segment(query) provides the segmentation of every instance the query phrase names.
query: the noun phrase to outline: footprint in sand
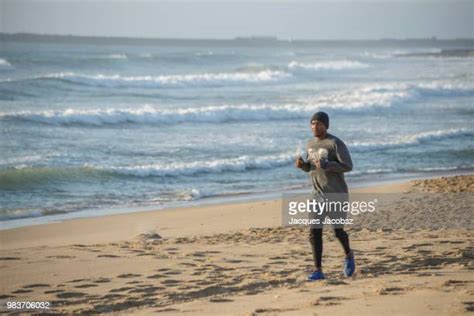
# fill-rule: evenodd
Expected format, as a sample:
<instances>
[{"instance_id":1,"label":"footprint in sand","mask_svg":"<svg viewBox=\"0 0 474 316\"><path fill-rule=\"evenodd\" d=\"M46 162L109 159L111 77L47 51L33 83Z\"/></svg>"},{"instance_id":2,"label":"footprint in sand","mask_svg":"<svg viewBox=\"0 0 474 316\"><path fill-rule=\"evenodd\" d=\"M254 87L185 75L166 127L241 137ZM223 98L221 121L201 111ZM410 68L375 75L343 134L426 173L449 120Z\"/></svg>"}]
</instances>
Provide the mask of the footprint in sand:
<instances>
[{"instance_id":1,"label":"footprint in sand","mask_svg":"<svg viewBox=\"0 0 474 316\"><path fill-rule=\"evenodd\" d=\"M69 281L66 283L76 283L84 281L88 281L88 279L76 279L74 280Z\"/></svg>"},{"instance_id":2,"label":"footprint in sand","mask_svg":"<svg viewBox=\"0 0 474 316\"><path fill-rule=\"evenodd\" d=\"M107 254L103 255L98 255L97 257L112 258L119 258L122 256Z\"/></svg>"},{"instance_id":3,"label":"footprint in sand","mask_svg":"<svg viewBox=\"0 0 474 316\"><path fill-rule=\"evenodd\" d=\"M420 249L417 251L419 254L426 255L433 253L434 252L430 250L426 250Z\"/></svg>"},{"instance_id":4,"label":"footprint in sand","mask_svg":"<svg viewBox=\"0 0 474 316\"><path fill-rule=\"evenodd\" d=\"M127 291L133 289L133 287L122 287L120 288L112 289L108 292L112 293L119 292Z\"/></svg>"},{"instance_id":5,"label":"footprint in sand","mask_svg":"<svg viewBox=\"0 0 474 316\"><path fill-rule=\"evenodd\" d=\"M85 288L96 287L99 285L95 284L81 284L83 285L78 285L74 287L76 288Z\"/></svg>"},{"instance_id":6,"label":"footprint in sand","mask_svg":"<svg viewBox=\"0 0 474 316\"><path fill-rule=\"evenodd\" d=\"M44 294L48 294L61 293L65 291L60 289L56 289L54 290L50 290L44 291Z\"/></svg>"},{"instance_id":7,"label":"footprint in sand","mask_svg":"<svg viewBox=\"0 0 474 316\"><path fill-rule=\"evenodd\" d=\"M77 298L85 296L86 294L79 292L63 292L65 293L60 293L56 295L56 297L61 298Z\"/></svg>"},{"instance_id":8,"label":"footprint in sand","mask_svg":"<svg viewBox=\"0 0 474 316\"><path fill-rule=\"evenodd\" d=\"M470 312L474 312L474 301L470 301L466 302L463 302L463 303L465 306L466 311Z\"/></svg>"},{"instance_id":9,"label":"footprint in sand","mask_svg":"<svg viewBox=\"0 0 474 316\"><path fill-rule=\"evenodd\" d=\"M125 297L125 295L119 294L107 294L103 296L102 295L101 300L108 300L119 299Z\"/></svg>"},{"instance_id":10,"label":"footprint in sand","mask_svg":"<svg viewBox=\"0 0 474 316\"><path fill-rule=\"evenodd\" d=\"M166 259L170 258L168 255L162 254L155 255L157 254L155 254L154 258L157 259Z\"/></svg>"},{"instance_id":11,"label":"footprint in sand","mask_svg":"<svg viewBox=\"0 0 474 316\"><path fill-rule=\"evenodd\" d=\"M180 281L172 279L168 279L161 282L161 283L168 287L172 286L176 286L181 283Z\"/></svg>"},{"instance_id":12,"label":"footprint in sand","mask_svg":"<svg viewBox=\"0 0 474 316\"><path fill-rule=\"evenodd\" d=\"M338 305L342 303L339 301L345 300L347 299L343 297L333 296L322 296L314 302L313 305L322 305L326 306L333 305Z\"/></svg>"},{"instance_id":13,"label":"footprint in sand","mask_svg":"<svg viewBox=\"0 0 474 316\"><path fill-rule=\"evenodd\" d=\"M444 283L444 286L463 286L468 284L474 281L466 280L449 280Z\"/></svg>"},{"instance_id":14,"label":"footprint in sand","mask_svg":"<svg viewBox=\"0 0 474 316\"><path fill-rule=\"evenodd\" d=\"M87 249L88 251L96 253L98 252L102 252L102 250L100 249Z\"/></svg>"},{"instance_id":15,"label":"footprint in sand","mask_svg":"<svg viewBox=\"0 0 474 316\"><path fill-rule=\"evenodd\" d=\"M288 263L285 261L271 261L273 262L269 262L269 264L274 265L285 265Z\"/></svg>"},{"instance_id":16,"label":"footprint in sand","mask_svg":"<svg viewBox=\"0 0 474 316\"><path fill-rule=\"evenodd\" d=\"M177 254L179 249L177 248L167 248L163 250L167 252L170 254Z\"/></svg>"},{"instance_id":17,"label":"footprint in sand","mask_svg":"<svg viewBox=\"0 0 474 316\"><path fill-rule=\"evenodd\" d=\"M137 256L155 256L155 253L140 253L142 254L138 254Z\"/></svg>"},{"instance_id":18,"label":"footprint in sand","mask_svg":"<svg viewBox=\"0 0 474 316\"><path fill-rule=\"evenodd\" d=\"M210 297L209 302L218 303L232 302L235 300L224 298L211 298Z\"/></svg>"},{"instance_id":19,"label":"footprint in sand","mask_svg":"<svg viewBox=\"0 0 474 316\"><path fill-rule=\"evenodd\" d=\"M259 308L255 310L254 311L252 314L271 313L275 313L275 314L284 312L289 311L293 311L297 309L291 308L287 308L283 309L279 308Z\"/></svg>"},{"instance_id":20,"label":"footprint in sand","mask_svg":"<svg viewBox=\"0 0 474 316\"><path fill-rule=\"evenodd\" d=\"M35 288L46 287L50 287L50 285L48 284L44 284L39 283L35 284L32 284L23 286L23 288Z\"/></svg>"},{"instance_id":21,"label":"footprint in sand","mask_svg":"<svg viewBox=\"0 0 474 316\"><path fill-rule=\"evenodd\" d=\"M177 290L182 291L184 291L194 289L199 289L199 287L190 285L186 286L182 286L177 288Z\"/></svg>"},{"instance_id":22,"label":"footprint in sand","mask_svg":"<svg viewBox=\"0 0 474 316\"><path fill-rule=\"evenodd\" d=\"M166 276L162 274L153 274L155 275L151 275L146 278L150 279L153 279L166 278Z\"/></svg>"},{"instance_id":23,"label":"footprint in sand","mask_svg":"<svg viewBox=\"0 0 474 316\"><path fill-rule=\"evenodd\" d=\"M156 291L165 289L165 287L149 286L140 288L135 288L133 289L128 291L128 293L144 293L148 294L158 292Z\"/></svg>"},{"instance_id":24,"label":"footprint in sand","mask_svg":"<svg viewBox=\"0 0 474 316\"><path fill-rule=\"evenodd\" d=\"M208 285L215 284L215 282L204 280L196 282L197 285L201 285L202 287L202 285L206 286Z\"/></svg>"},{"instance_id":25,"label":"footprint in sand","mask_svg":"<svg viewBox=\"0 0 474 316\"><path fill-rule=\"evenodd\" d=\"M197 275L201 275L205 273L201 271L196 271L192 273L191 274L191 275L196 276Z\"/></svg>"},{"instance_id":26,"label":"footprint in sand","mask_svg":"<svg viewBox=\"0 0 474 316\"><path fill-rule=\"evenodd\" d=\"M132 278L139 277L142 275L140 274L134 274L130 273L128 274L122 274L117 276L117 278Z\"/></svg>"},{"instance_id":27,"label":"footprint in sand","mask_svg":"<svg viewBox=\"0 0 474 316\"><path fill-rule=\"evenodd\" d=\"M11 293L17 294L28 293L33 292L33 290L29 289L19 289L14 291Z\"/></svg>"},{"instance_id":28,"label":"footprint in sand","mask_svg":"<svg viewBox=\"0 0 474 316\"><path fill-rule=\"evenodd\" d=\"M347 285L348 283L341 280L333 279L329 279L325 282L329 285Z\"/></svg>"},{"instance_id":29,"label":"footprint in sand","mask_svg":"<svg viewBox=\"0 0 474 316\"><path fill-rule=\"evenodd\" d=\"M403 288L397 287L386 287L388 288L384 288L378 291L379 295L397 295L402 294L407 291Z\"/></svg>"},{"instance_id":30,"label":"footprint in sand","mask_svg":"<svg viewBox=\"0 0 474 316\"><path fill-rule=\"evenodd\" d=\"M132 281L126 282L126 284L138 284L143 282L141 281L136 280Z\"/></svg>"},{"instance_id":31,"label":"footprint in sand","mask_svg":"<svg viewBox=\"0 0 474 316\"><path fill-rule=\"evenodd\" d=\"M180 271L174 270L170 270L172 271L167 271L163 273L166 275L178 275L183 273Z\"/></svg>"},{"instance_id":32,"label":"footprint in sand","mask_svg":"<svg viewBox=\"0 0 474 316\"><path fill-rule=\"evenodd\" d=\"M96 283L107 283L111 282L111 279L107 278L100 278L94 281L92 282Z\"/></svg>"},{"instance_id":33,"label":"footprint in sand","mask_svg":"<svg viewBox=\"0 0 474 316\"><path fill-rule=\"evenodd\" d=\"M47 256L46 258L62 259L72 259L76 258L75 256L61 255L58 255L54 256Z\"/></svg>"},{"instance_id":34,"label":"footprint in sand","mask_svg":"<svg viewBox=\"0 0 474 316\"><path fill-rule=\"evenodd\" d=\"M162 309L159 309L155 311L156 313L169 312L180 312L180 310L175 308L166 308Z\"/></svg>"},{"instance_id":35,"label":"footprint in sand","mask_svg":"<svg viewBox=\"0 0 474 316\"><path fill-rule=\"evenodd\" d=\"M225 260L225 262L235 264L237 264L245 262L250 262L246 260L233 259L229 259L231 260Z\"/></svg>"}]
</instances>

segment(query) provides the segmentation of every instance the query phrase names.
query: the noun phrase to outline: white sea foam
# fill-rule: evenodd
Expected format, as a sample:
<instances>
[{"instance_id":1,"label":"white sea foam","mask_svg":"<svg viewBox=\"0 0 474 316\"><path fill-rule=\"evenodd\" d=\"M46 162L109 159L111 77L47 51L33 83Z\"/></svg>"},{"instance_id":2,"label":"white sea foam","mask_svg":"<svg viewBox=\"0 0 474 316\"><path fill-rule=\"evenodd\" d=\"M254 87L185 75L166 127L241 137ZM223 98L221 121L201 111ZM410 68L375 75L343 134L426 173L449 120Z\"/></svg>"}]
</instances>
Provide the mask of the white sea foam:
<instances>
[{"instance_id":1,"label":"white sea foam","mask_svg":"<svg viewBox=\"0 0 474 316\"><path fill-rule=\"evenodd\" d=\"M401 83L371 84L357 87L350 89L318 95L313 97L300 98L298 101L304 104L312 104L318 107L338 109L354 109L374 107L390 107L399 104L405 104L409 102L419 100L428 97L472 96L474 96L474 85L472 84L457 82L447 82L435 81L427 83Z\"/></svg>"},{"instance_id":2,"label":"white sea foam","mask_svg":"<svg viewBox=\"0 0 474 316\"><path fill-rule=\"evenodd\" d=\"M369 65L362 63L358 61L346 60L333 60L331 61L325 61L310 63L301 62L293 61L288 64L288 69L298 70L302 69L303 70L312 70L316 71L327 70L346 70L367 68Z\"/></svg>"},{"instance_id":3,"label":"white sea foam","mask_svg":"<svg viewBox=\"0 0 474 316\"><path fill-rule=\"evenodd\" d=\"M210 190L197 189L193 188L191 189L185 190L178 193L177 196L178 199L187 201L196 200L215 195L218 195Z\"/></svg>"},{"instance_id":4,"label":"white sea foam","mask_svg":"<svg viewBox=\"0 0 474 316\"><path fill-rule=\"evenodd\" d=\"M254 169L270 169L278 167L286 166L294 161L294 153L284 153L279 155L273 155L253 157L245 155L234 158L226 159L221 159L191 162L181 162L162 164L158 164L118 167L93 167L107 171L127 175L142 177L154 176L165 177L190 176L203 173L241 172Z\"/></svg>"},{"instance_id":5,"label":"white sea foam","mask_svg":"<svg viewBox=\"0 0 474 316\"><path fill-rule=\"evenodd\" d=\"M11 63L9 62L8 61L8 60L1 58L0 59L0 68L6 68L11 67Z\"/></svg>"},{"instance_id":6,"label":"white sea foam","mask_svg":"<svg viewBox=\"0 0 474 316\"><path fill-rule=\"evenodd\" d=\"M426 49L420 49L400 50L396 50L391 53L392 56L399 57L406 56L410 56L414 54L434 54L441 53L442 51L442 49L438 48L428 48Z\"/></svg>"},{"instance_id":7,"label":"white sea foam","mask_svg":"<svg viewBox=\"0 0 474 316\"><path fill-rule=\"evenodd\" d=\"M54 73L24 78L9 78L1 79L0 82L18 82L32 80L61 80L67 82L83 85L98 86L114 88L114 87L125 87L164 88L195 87L213 87L217 86L276 82L291 78L292 74L277 70L262 69L258 71L246 71L215 73L185 74L163 75L151 76L153 75L134 76L95 74L86 74L71 72Z\"/></svg>"},{"instance_id":8,"label":"white sea foam","mask_svg":"<svg viewBox=\"0 0 474 316\"><path fill-rule=\"evenodd\" d=\"M219 73L185 74L179 75L139 76L106 75L102 74L91 75L68 72L69 73L58 73L50 74L33 79L63 79L63 80L86 85L97 85L109 87L120 87L124 86L143 87L177 87L200 86L216 86L232 84L271 82L275 82L290 77L290 74L280 71L263 70L263 71L251 73L241 72Z\"/></svg>"},{"instance_id":9,"label":"white sea foam","mask_svg":"<svg viewBox=\"0 0 474 316\"><path fill-rule=\"evenodd\" d=\"M103 59L126 59L128 58L126 54L120 53L111 53L113 54L101 55L96 58Z\"/></svg>"},{"instance_id":10,"label":"white sea foam","mask_svg":"<svg viewBox=\"0 0 474 316\"><path fill-rule=\"evenodd\" d=\"M35 112L25 111L13 113L0 113L0 119L13 119L37 122L47 124L58 125L77 124L98 126L108 124L134 123L155 124L175 124L183 122L207 122L218 123L230 121L235 121L281 119L295 118L303 116L297 106L283 106L283 107L267 105L260 106L254 105L224 105L222 106L213 106L198 108L181 108L169 110L162 110L147 106L135 109L113 109L81 110L69 109L62 111L51 111Z\"/></svg>"},{"instance_id":11,"label":"white sea foam","mask_svg":"<svg viewBox=\"0 0 474 316\"><path fill-rule=\"evenodd\" d=\"M385 53L379 52L381 53L367 52L368 51L361 53L360 57L361 56L366 58L379 59L387 59L394 56L394 55L386 52Z\"/></svg>"},{"instance_id":12,"label":"white sea foam","mask_svg":"<svg viewBox=\"0 0 474 316\"><path fill-rule=\"evenodd\" d=\"M474 129L461 128L459 129L453 129L439 130L423 132L411 135L407 135L395 140L384 142L354 142L349 144L350 150L359 151L375 150L380 149L393 148L410 146L428 142L450 138L466 136L466 137L471 136L470 137L474 136Z\"/></svg>"}]
</instances>

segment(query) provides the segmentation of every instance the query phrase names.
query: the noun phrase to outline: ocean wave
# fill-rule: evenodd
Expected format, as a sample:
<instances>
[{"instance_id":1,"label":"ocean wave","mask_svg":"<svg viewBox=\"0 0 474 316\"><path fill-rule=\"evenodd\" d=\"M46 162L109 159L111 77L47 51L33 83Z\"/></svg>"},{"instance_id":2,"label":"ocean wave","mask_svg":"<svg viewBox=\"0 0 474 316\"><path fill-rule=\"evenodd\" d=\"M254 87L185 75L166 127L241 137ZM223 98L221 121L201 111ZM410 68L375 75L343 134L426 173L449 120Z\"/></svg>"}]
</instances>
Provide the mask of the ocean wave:
<instances>
[{"instance_id":1,"label":"ocean wave","mask_svg":"<svg viewBox=\"0 0 474 316\"><path fill-rule=\"evenodd\" d=\"M40 76L23 79L9 79L9 77L1 82L9 82L31 80L58 80L70 83L92 86L113 87L148 87L153 88L194 87L212 87L226 85L233 85L272 82L276 82L291 77L291 75L281 71L265 70L251 73L243 72L217 73L188 74L176 75L140 76L106 75L102 74L90 75L71 72L47 74Z\"/></svg>"},{"instance_id":2,"label":"ocean wave","mask_svg":"<svg viewBox=\"0 0 474 316\"><path fill-rule=\"evenodd\" d=\"M443 50L440 48L424 48L422 49L398 49L391 52L391 55L395 57L400 56L411 54L424 53L439 53Z\"/></svg>"},{"instance_id":3,"label":"ocean wave","mask_svg":"<svg viewBox=\"0 0 474 316\"><path fill-rule=\"evenodd\" d=\"M12 66L10 62L8 62L8 60L1 58L0 59L0 68L10 68Z\"/></svg>"},{"instance_id":4,"label":"ocean wave","mask_svg":"<svg viewBox=\"0 0 474 316\"><path fill-rule=\"evenodd\" d=\"M63 182L71 182L83 179L92 178L100 178L108 175L107 173L101 170L86 166L82 167L33 167L23 164L22 164L14 168L0 170L0 189L7 190L12 190L40 186L48 183Z\"/></svg>"},{"instance_id":5,"label":"ocean wave","mask_svg":"<svg viewBox=\"0 0 474 316\"><path fill-rule=\"evenodd\" d=\"M346 70L361 69L369 67L367 64L362 63L358 61L346 60L335 60L331 61L325 61L310 63L305 63L293 61L288 64L288 69L298 70L302 69L303 70L312 70L316 71L327 70Z\"/></svg>"},{"instance_id":6,"label":"ocean wave","mask_svg":"<svg viewBox=\"0 0 474 316\"><path fill-rule=\"evenodd\" d=\"M103 58L110 59L127 59L127 55L125 54L120 54L116 53L118 54L110 54L103 57Z\"/></svg>"},{"instance_id":7,"label":"ocean wave","mask_svg":"<svg viewBox=\"0 0 474 316\"><path fill-rule=\"evenodd\" d=\"M352 171L346 175L349 177L356 177L366 175L385 174L395 172L396 170L397 169L387 168L375 168L377 169L358 170Z\"/></svg>"},{"instance_id":8,"label":"ocean wave","mask_svg":"<svg viewBox=\"0 0 474 316\"><path fill-rule=\"evenodd\" d=\"M0 189L7 190L13 190L28 187L33 187L45 185L53 183L59 183L91 180L93 181L103 179L109 177L169 177L192 176L200 174L220 173L229 172L244 172L249 170L264 169L270 169L285 166L291 164L294 160L294 154L290 153L282 153L284 154L253 157L245 155L233 158L190 162L188 163L169 163L146 165L118 166L110 166L88 165L73 167L45 167L19 166L15 168L0 170Z\"/></svg>"},{"instance_id":9,"label":"ocean wave","mask_svg":"<svg viewBox=\"0 0 474 316\"><path fill-rule=\"evenodd\" d=\"M52 215L65 214L69 212L60 210L52 209L51 210L45 209L36 209L20 208L15 209L11 209L1 210L0 215L0 221L9 220L14 220L18 219L38 217Z\"/></svg>"},{"instance_id":10,"label":"ocean wave","mask_svg":"<svg viewBox=\"0 0 474 316\"><path fill-rule=\"evenodd\" d=\"M340 98L328 100L327 98L322 97L316 100L309 101L304 104L260 105L251 105L247 104L212 106L193 108L159 109L146 105L139 108L115 109L117 108L83 110L69 109L57 111L25 111L6 113L0 113L0 121L32 122L50 125L64 125L103 126L121 124L137 124L170 125L186 122L195 123L214 123L264 121L286 120L306 118L319 108L325 109L356 110L364 107L385 106L379 98L360 100L352 100ZM391 104L385 101L387 107ZM389 99L389 95L383 97Z\"/></svg>"},{"instance_id":11,"label":"ocean wave","mask_svg":"<svg viewBox=\"0 0 474 316\"><path fill-rule=\"evenodd\" d=\"M147 106L135 109L113 109L81 110L69 109L62 111L46 111L38 112L24 111L13 113L0 113L0 120L14 120L35 122L52 125L69 125L74 124L95 126L130 123L141 124L176 124L184 122L211 123L220 123L232 121L257 121L274 119L277 120L283 120L307 116L309 112L304 112L300 107L292 105L282 106L260 105L247 105L232 105L212 106L197 108L181 108L169 110L162 110Z\"/></svg>"},{"instance_id":12,"label":"ocean wave","mask_svg":"<svg viewBox=\"0 0 474 316\"><path fill-rule=\"evenodd\" d=\"M417 96L421 97L428 96L474 96L474 85L471 83L463 82L433 82L429 83L409 84L405 86L405 89L410 90Z\"/></svg>"},{"instance_id":13,"label":"ocean wave","mask_svg":"<svg viewBox=\"0 0 474 316\"><path fill-rule=\"evenodd\" d=\"M392 54L388 53L383 53L367 52L368 51L361 53L360 56L365 58L380 59L387 59L391 57L395 57Z\"/></svg>"},{"instance_id":14,"label":"ocean wave","mask_svg":"<svg viewBox=\"0 0 474 316\"><path fill-rule=\"evenodd\" d=\"M399 174L401 175L405 173L421 173L425 172L462 171L471 171L474 169L474 165L466 164L455 166L441 166L414 168L381 168L362 170L351 171L351 172L347 174L348 178L354 177L358 177L370 175L381 174Z\"/></svg>"},{"instance_id":15,"label":"ocean wave","mask_svg":"<svg viewBox=\"0 0 474 316\"><path fill-rule=\"evenodd\" d=\"M356 111L362 109L385 107L400 105L428 97L474 96L474 89L473 85L435 82L434 83L404 84L369 85L343 91L329 92L314 97L298 99L296 104L286 104L276 105L266 104L254 105L250 104L197 107L188 107L169 109L160 109L147 105L137 108L115 109L117 108L80 110L76 109L68 109L56 111L25 111L0 113L0 120L6 120L32 122L53 125L76 125L97 126L119 124L156 124L161 125L178 124L183 122L204 123L221 123L235 121L255 121L284 120L304 118L319 109L331 109L341 111Z\"/></svg>"},{"instance_id":16,"label":"ocean wave","mask_svg":"<svg viewBox=\"0 0 474 316\"><path fill-rule=\"evenodd\" d=\"M400 105L430 97L445 97L468 96L474 96L474 85L470 83L454 82L445 82L437 81L426 83L401 83L371 84L341 91L318 95L319 96L301 98L297 101L304 104L311 104L319 108L326 108L344 110L355 110L363 108L380 107L391 107L396 105Z\"/></svg>"},{"instance_id":17,"label":"ocean wave","mask_svg":"<svg viewBox=\"0 0 474 316\"><path fill-rule=\"evenodd\" d=\"M285 154L254 157L246 155L228 159L219 159L207 161L201 161L186 163L157 164L136 166L116 167L107 167L102 170L120 174L139 177L147 177L151 176L164 177L189 176L200 174L232 172L241 172L258 169L270 169L278 167L286 166L294 161L294 153L283 153Z\"/></svg>"},{"instance_id":18,"label":"ocean wave","mask_svg":"<svg viewBox=\"0 0 474 316\"><path fill-rule=\"evenodd\" d=\"M455 138L466 137L474 137L474 130L465 128L460 129L453 129L430 131L404 136L396 140L385 142L354 142L349 144L350 149L354 151L361 152L369 150L377 150L397 148L416 145L435 141L439 140Z\"/></svg>"},{"instance_id":19,"label":"ocean wave","mask_svg":"<svg viewBox=\"0 0 474 316\"><path fill-rule=\"evenodd\" d=\"M109 54L98 54L88 55L78 56L77 58L81 60L89 60L93 61L102 60L126 60L128 59L128 55L123 53L111 53Z\"/></svg>"},{"instance_id":20,"label":"ocean wave","mask_svg":"<svg viewBox=\"0 0 474 316\"><path fill-rule=\"evenodd\" d=\"M62 167L39 167L23 166L4 170L0 170L0 189L13 190L28 187L34 187L57 183L66 183L86 181L100 181L107 178L122 177L136 177L140 178L157 177L182 177L233 172L245 172L255 170L263 170L289 166L293 164L296 156L294 152L285 152L280 154L256 156L243 155L232 158L187 162L160 163L140 165L118 166L107 166L86 164L82 166ZM414 145L430 141L435 141L443 138L470 137L474 135L474 130L454 130L427 132L408 136L404 139L388 143L352 143L349 147L352 152L363 151L369 149L373 150ZM402 171L383 168L377 169L360 170L351 174L356 175ZM188 194L195 197L209 195L204 192Z\"/></svg>"}]
</instances>

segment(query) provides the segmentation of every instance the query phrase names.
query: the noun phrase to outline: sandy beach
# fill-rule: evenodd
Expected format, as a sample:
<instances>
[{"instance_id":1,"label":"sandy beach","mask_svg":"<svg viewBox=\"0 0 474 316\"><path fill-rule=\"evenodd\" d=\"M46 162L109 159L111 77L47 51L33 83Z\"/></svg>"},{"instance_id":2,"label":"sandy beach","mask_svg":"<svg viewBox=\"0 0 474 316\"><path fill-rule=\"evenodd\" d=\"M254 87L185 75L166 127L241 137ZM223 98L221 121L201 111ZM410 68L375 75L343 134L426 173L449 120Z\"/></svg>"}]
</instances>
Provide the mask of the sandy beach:
<instances>
[{"instance_id":1,"label":"sandy beach","mask_svg":"<svg viewBox=\"0 0 474 316\"><path fill-rule=\"evenodd\" d=\"M474 233L472 224L474 183L474 175L465 175L412 181L358 189L351 193L385 193L398 194L398 200L382 207L377 214L353 227L347 227L358 265L356 275L348 279L342 275L343 251L329 228L325 230L324 263L327 281L307 282L306 277L313 267L307 227L281 227L281 199L133 213L74 220L0 231L1 306L4 313L102 313L147 315L151 314L168 315L182 314L195 315L342 315L463 315L474 311ZM42 301L50 303L50 310L6 310L7 302ZM423 193L424 198L404 198L411 193Z\"/></svg>"}]
</instances>

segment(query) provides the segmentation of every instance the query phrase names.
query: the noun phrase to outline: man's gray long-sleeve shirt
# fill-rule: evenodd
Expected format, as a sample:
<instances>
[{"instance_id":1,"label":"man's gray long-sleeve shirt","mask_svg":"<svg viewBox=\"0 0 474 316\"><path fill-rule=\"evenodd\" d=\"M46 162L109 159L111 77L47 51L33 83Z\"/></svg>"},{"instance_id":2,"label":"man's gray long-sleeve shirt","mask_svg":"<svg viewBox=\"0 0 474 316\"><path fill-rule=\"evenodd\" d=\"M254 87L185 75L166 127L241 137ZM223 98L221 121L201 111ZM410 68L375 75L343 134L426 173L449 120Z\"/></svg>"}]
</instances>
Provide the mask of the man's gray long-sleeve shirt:
<instances>
[{"instance_id":1,"label":"man's gray long-sleeve shirt","mask_svg":"<svg viewBox=\"0 0 474 316\"><path fill-rule=\"evenodd\" d=\"M313 186L314 193L348 193L348 188L345 180L344 173L352 170L352 161L348 150L344 142L335 136L328 133L325 139L320 140L316 137L308 141L306 148L306 163L304 163L302 169L309 173ZM314 161L322 158L327 159L327 163L324 169L316 169Z\"/></svg>"}]
</instances>

